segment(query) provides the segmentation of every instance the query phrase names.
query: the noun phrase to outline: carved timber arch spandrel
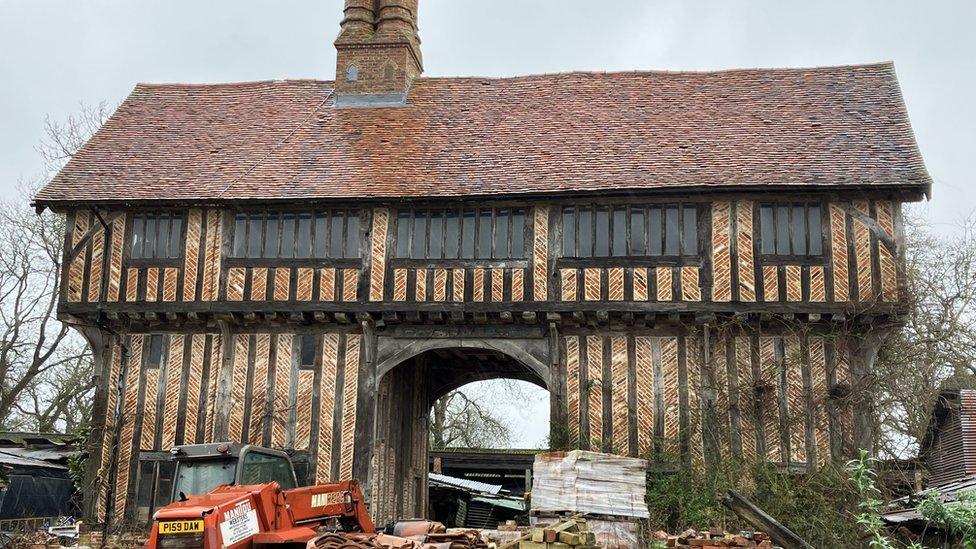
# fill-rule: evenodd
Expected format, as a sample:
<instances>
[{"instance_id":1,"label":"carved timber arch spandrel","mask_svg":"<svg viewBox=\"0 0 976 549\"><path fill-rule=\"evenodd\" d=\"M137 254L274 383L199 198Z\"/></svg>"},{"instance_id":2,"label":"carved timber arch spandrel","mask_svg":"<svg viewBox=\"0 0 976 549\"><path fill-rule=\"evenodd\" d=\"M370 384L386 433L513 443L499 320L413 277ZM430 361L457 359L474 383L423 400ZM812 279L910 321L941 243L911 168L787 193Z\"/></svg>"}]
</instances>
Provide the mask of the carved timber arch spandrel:
<instances>
[{"instance_id":1,"label":"carved timber arch spandrel","mask_svg":"<svg viewBox=\"0 0 976 549\"><path fill-rule=\"evenodd\" d=\"M427 351L439 349L482 349L496 351L512 358L532 371L546 386L550 385L549 353L548 340L542 338L508 339L466 338L441 338L407 339L379 336L377 340L376 383L378 388L383 376L404 362Z\"/></svg>"}]
</instances>

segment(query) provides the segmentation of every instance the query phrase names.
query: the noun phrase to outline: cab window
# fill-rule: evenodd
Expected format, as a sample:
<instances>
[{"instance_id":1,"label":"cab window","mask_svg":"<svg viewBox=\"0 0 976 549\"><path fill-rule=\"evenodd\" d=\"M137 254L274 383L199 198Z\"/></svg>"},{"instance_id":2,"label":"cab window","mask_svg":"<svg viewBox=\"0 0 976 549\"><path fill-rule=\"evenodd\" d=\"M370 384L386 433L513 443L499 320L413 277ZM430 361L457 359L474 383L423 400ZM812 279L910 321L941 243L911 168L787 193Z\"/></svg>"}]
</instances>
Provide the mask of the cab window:
<instances>
[{"instance_id":1,"label":"cab window","mask_svg":"<svg viewBox=\"0 0 976 549\"><path fill-rule=\"evenodd\" d=\"M291 465L288 459L284 457L254 452L247 452L244 456L241 468L240 484L245 485L266 483L272 481L277 481L282 489L290 489L296 487Z\"/></svg>"}]
</instances>

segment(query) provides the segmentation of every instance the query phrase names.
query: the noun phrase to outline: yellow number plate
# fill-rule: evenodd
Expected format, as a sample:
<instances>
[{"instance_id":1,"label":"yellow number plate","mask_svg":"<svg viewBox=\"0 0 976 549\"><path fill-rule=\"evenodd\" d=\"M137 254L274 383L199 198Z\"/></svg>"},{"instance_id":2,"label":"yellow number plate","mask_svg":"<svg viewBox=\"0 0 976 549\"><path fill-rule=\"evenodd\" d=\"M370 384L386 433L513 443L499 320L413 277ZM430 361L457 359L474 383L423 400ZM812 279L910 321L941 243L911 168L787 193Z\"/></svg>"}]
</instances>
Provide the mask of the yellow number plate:
<instances>
[{"instance_id":1,"label":"yellow number plate","mask_svg":"<svg viewBox=\"0 0 976 549\"><path fill-rule=\"evenodd\" d=\"M190 533L203 532L204 528L204 524L203 520L180 520L178 521L168 521L160 522L158 530L160 534L171 534Z\"/></svg>"}]
</instances>

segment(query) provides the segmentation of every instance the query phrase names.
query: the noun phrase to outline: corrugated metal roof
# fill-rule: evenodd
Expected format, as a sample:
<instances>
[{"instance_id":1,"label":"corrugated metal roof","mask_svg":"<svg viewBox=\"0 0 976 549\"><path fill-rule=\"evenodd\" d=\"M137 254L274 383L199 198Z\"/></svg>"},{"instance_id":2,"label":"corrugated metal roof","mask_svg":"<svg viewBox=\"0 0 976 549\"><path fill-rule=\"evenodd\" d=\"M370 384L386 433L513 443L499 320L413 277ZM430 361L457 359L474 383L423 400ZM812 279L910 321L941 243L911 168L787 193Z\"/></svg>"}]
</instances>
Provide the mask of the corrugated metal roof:
<instances>
[{"instance_id":1,"label":"corrugated metal roof","mask_svg":"<svg viewBox=\"0 0 976 549\"><path fill-rule=\"evenodd\" d=\"M892 504L897 508L881 514L882 519L890 523L898 523L925 519L915 506L909 507L909 505L914 505L932 494L938 494L947 505L957 504L961 494L976 492L976 476L972 476L947 483L943 485L927 489L908 497L897 500Z\"/></svg>"},{"instance_id":2,"label":"corrugated metal roof","mask_svg":"<svg viewBox=\"0 0 976 549\"><path fill-rule=\"evenodd\" d=\"M429 481L439 484L462 489L471 491L496 495L500 493L502 486L489 484L477 481L469 480L436 473L429 473Z\"/></svg>"},{"instance_id":3,"label":"corrugated metal roof","mask_svg":"<svg viewBox=\"0 0 976 549\"><path fill-rule=\"evenodd\" d=\"M69 457L77 452L77 451L70 448L61 450L59 449L35 449L12 447L0 449L0 452L24 458L55 462L66 461Z\"/></svg>"},{"instance_id":4,"label":"corrugated metal roof","mask_svg":"<svg viewBox=\"0 0 976 549\"><path fill-rule=\"evenodd\" d=\"M497 498L492 498L480 496L471 498L471 501L485 503L494 506L519 511L525 511L525 505L524 501L501 497Z\"/></svg>"},{"instance_id":5,"label":"corrugated metal roof","mask_svg":"<svg viewBox=\"0 0 976 549\"><path fill-rule=\"evenodd\" d=\"M67 467L53 462L27 457L18 456L0 449L0 465L15 467L19 466L26 467L36 467L65 470Z\"/></svg>"}]
</instances>

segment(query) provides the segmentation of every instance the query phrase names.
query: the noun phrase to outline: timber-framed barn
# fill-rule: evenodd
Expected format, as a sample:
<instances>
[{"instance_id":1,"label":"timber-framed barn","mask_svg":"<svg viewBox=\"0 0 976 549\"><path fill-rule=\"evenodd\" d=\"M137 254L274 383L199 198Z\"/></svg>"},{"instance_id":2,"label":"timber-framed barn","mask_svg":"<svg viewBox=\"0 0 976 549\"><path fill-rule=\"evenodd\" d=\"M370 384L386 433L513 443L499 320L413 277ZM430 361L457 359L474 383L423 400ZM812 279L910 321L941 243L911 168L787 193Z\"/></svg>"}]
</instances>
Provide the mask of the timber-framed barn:
<instances>
[{"instance_id":1,"label":"timber-framed barn","mask_svg":"<svg viewBox=\"0 0 976 549\"><path fill-rule=\"evenodd\" d=\"M365 485L370 507L379 521L425 514L428 412L434 399L469 381L502 377L528 380L550 391L552 444L649 457L657 468L693 467L722 459L765 460L789 470L803 470L872 446L870 380L881 331L896 324L904 308L902 204L923 199L931 188L891 64L704 72L571 73L504 78L424 78L416 22L417 0L347 0L337 46L336 81L294 80L205 85L140 85L34 201L68 217L59 316L86 336L94 352L97 382L86 507L94 523L144 522L168 495L173 445L231 439L291 450L308 482L355 477Z\"/></svg>"}]
</instances>

